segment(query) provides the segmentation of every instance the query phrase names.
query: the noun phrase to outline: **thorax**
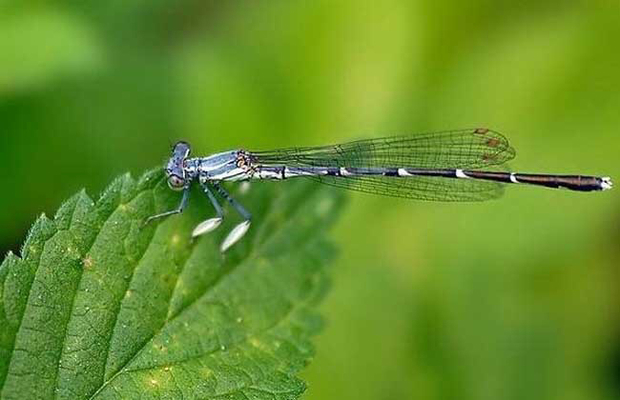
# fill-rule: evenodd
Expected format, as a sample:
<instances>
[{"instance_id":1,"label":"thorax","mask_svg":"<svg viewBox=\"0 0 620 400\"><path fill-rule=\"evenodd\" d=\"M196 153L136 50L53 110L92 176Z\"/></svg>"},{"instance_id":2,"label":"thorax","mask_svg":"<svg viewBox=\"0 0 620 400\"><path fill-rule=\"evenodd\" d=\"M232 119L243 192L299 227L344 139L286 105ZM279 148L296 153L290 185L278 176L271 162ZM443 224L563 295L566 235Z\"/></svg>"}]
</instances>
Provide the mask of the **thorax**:
<instances>
[{"instance_id":1,"label":"thorax","mask_svg":"<svg viewBox=\"0 0 620 400\"><path fill-rule=\"evenodd\" d=\"M205 157L188 159L186 162L186 171L194 177L198 176L200 182L228 180L238 180L247 179L248 168L240 160L244 158L244 152L240 150L234 150L215 154Z\"/></svg>"}]
</instances>

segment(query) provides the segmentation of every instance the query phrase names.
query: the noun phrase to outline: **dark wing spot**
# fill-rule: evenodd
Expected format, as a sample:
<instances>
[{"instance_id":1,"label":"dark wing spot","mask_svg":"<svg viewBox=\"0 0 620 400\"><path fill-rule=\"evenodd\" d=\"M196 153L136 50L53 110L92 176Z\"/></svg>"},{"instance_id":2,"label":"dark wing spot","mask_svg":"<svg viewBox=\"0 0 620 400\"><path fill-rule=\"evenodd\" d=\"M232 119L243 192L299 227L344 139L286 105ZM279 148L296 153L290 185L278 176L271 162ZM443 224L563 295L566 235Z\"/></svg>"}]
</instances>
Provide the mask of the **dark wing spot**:
<instances>
[{"instance_id":1,"label":"dark wing spot","mask_svg":"<svg viewBox=\"0 0 620 400\"><path fill-rule=\"evenodd\" d=\"M499 146L501 142L496 138L491 138L486 142L487 146L491 147L495 147Z\"/></svg>"}]
</instances>

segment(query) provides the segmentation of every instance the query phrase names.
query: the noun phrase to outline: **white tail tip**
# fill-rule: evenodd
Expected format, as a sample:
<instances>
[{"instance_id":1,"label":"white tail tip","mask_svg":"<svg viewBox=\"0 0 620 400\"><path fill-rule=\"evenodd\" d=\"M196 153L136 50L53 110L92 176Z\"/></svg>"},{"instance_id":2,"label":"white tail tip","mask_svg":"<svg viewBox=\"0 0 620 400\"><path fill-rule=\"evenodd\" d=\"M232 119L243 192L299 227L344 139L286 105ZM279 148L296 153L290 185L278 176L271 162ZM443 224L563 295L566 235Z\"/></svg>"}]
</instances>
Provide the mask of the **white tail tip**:
<instances>
[{"instance_id":1,"label":"white tail tip","mask_svg":"<svg viewBox=\"0 0 620 400\"><path fill-rule=\"evenodd\" d=\"M222 253L227 251L228 249L242 238L248 230L250 226L250 221L246 220L236 226L233 229L225 239L221 245L220 250Z\"/></svg>"},{"instance_id":2,"label":"white tail tip","mask_svg":"<svg viewBox=\"0 0 620 400\"><path fill-rule=\"evenodd\" d=\"M602 190L609 190L613 188L613 183L611 179L611 177L604 177L602 178L601 179L601 186Z\"/></svg>"},{"instance_id":3,"label":"white tail tip","mask_svg":"<svg viewBox=\"0 0 620 400\"><path fill-rule=\"evenodd\" d=\"M192 238L199 236L212 231L216 229L220 225L222 221L222 217L217 217L215 218L207 219L196 226L192 233Z\"/></svg>"}]
</instances>

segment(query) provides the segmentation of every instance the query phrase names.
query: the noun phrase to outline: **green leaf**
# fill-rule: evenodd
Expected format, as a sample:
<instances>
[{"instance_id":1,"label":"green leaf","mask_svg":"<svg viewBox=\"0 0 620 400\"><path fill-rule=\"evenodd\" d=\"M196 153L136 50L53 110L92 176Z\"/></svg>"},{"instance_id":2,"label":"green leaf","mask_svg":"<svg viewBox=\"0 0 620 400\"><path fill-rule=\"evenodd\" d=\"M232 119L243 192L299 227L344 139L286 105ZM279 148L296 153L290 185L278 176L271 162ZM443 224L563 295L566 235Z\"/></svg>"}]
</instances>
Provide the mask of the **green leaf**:
<instances>
[{"instance_id":1,"label":"green leaf","mask_svg":"<svg viewBox=\"0 0 620 400\"><path fill-rule=\"evenodd\" d=\"M313 309L325 294L327 279L326 262L334 255L332 249L324 237L342 202L340 192L304 181L254 183L246 195L234 194L254 212L253 225L246 237L223 256L217 246L239 218L230 211L226 225L192 243L189 236L193 226L213 213L207 200L195 189L186 213L142 228L145 217L178 206L179 194L168 190L161 172L152 170L136 182L128 174L115 180L96 203L83 191L64 203L53 220L41 216L32 228L19 257L9 254L0 267L0 397L5 399L94 398L160 398L297 399L306 386L296 375L310 360L314 351L309 339L322 325Z\"/></svg>"}]
</instances>

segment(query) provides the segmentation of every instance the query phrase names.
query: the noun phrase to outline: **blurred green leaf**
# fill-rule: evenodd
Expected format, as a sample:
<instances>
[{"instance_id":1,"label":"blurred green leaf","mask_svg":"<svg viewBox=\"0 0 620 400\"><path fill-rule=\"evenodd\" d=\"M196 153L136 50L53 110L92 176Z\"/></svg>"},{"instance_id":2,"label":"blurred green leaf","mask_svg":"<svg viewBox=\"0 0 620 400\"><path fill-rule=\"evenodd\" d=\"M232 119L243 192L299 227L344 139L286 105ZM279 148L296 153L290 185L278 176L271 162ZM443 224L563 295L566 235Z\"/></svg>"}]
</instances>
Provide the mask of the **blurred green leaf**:
<instances>
[{"instance_id":1,"label":"blurred green leaf","mask_svg":"<svg viewBox=\"0 0 620 400\"><path fill-rule=\"evenodd\" d=\"M327 275L324 266L334 253L324 234L334 219L342 193L305 182L255 185L242 199L254 212L254 228L226 255L219 254L218 245L227 228L192 243L189 237L190 228L207 216L197 190L186 213L142 229L143 220L151 214L177 206L179 194L168 190L160 171L151 171L136 182L128 174L117 179L95 203L83 190L65 203L52 221L42 215L33 227L19 257L9 253L0 269L0 398L210 398L295 399L305 391L305 383L295 376L308 362L314 351L309 339L322 325L313 309L326 291Z\"/></svg>"},{"instance_id":2,"label":"blurred green leaf","mask_svg":"<svg viewBox=\"0 0 620 400\"><path fill-rule=\"evenodd\" d=\"M28 89L43 84L52 79L61 76L90 72L103 64L102 49L95 34L86 23L75 17L55 11L39 11L35 12L14 14L0 18L0 53L2 57L0 64L0 94L17 90Z\"/></svg>"}]
</instances>

